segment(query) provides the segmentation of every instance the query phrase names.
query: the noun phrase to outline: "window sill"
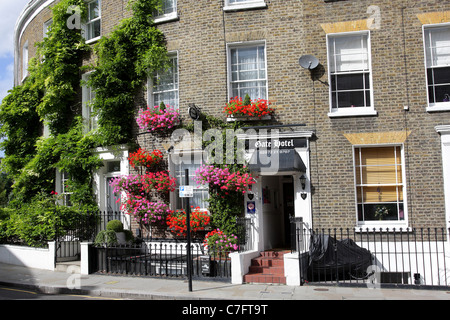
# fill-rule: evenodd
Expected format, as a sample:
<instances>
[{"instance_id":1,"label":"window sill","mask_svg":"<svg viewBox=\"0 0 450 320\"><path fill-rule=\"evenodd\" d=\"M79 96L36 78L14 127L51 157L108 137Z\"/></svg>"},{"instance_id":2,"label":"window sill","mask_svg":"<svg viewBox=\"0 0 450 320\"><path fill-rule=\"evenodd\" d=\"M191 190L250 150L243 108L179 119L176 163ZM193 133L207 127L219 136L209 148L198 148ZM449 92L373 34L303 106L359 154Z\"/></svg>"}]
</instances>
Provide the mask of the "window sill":
<instances>
[{"instance_id":1,"label":"window sill","mask_svg":"<svg viewBox=\"0 0 450 320\"><path fill-rule=\"evenodd\" d=\"M342 110L328 113L329 118L349 117L370 116L377 116L377 111L372 109L368 110L361 110L358 108L351 108L348 110Z\"/></svg>"},{"instance_id":2,"label":"window sill","mask_svg":"<svg viewBox=\"0 0 450 320\"><path fill-rule=\"evenodd\" d=\"M403 221L395 223L396 222L387 222L383 223L383 222L378 223L374 222L372 223L362 224L355 226L354 230L359 233L372 232L400 232L400 228L402 232L412 231L411 230L411 228L409 228L407 223Z\"/></svg>"},{"instance_id":3,"label":"window sill","mask_svg":"<svg viewBox=\"0 0 450 320\"><path fill-rule=\"evenodd\" d=\"M173 13L171 14L155 17L154 19L154 23L157 24L169 22L176 21L180 20L179 19L179 17L177 13Z\"/></svg>"},{"instance_id":4,"label":"window sill","mask_svg":"<svg viewBox=\"0 0 450 320\"><path fill-rule=\"evenodd\" d=\"M242 10L256 9L263 8L267 8L267 4L263 1L259 1L261 2L257 2L240 4L225 5L222 9L226 12Z\"/></svg>"},{"instance_id":5,"label":"window sill","mask_svg":"<svg viewBox=\"0 0 450 320\"><path fill-rule=\"evenodd\" d=\"M86 40L86 44L92 44L100 40L101 39L101 35L100 37L93 38L89 40Z\"/></svg>"},{"instance_id":6,"label":"window sill","mask_svg":"<svg viewBox=\"0 0 450 320\"><path fill-rule=\"evenodd\" d=\"M432 105L427 106L426 111L429 112L437 112L446 111L450 111L450 102L443 102L445 103L440 103Z\"/></svg>"}]
</instances>

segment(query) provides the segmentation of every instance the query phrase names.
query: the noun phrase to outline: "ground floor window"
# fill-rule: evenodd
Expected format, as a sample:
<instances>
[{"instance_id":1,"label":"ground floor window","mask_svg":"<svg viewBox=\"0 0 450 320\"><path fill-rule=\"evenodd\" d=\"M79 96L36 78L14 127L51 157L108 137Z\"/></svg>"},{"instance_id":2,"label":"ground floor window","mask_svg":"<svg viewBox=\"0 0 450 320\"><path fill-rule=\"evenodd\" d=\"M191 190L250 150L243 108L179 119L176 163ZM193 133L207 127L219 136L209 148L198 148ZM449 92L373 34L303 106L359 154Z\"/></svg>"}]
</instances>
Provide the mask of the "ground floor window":
<instances>
[{"instance_id":1,"label":"ground floor window","mask_svg":"<svg viewBox=\"0 0 450 320\"><path fill-rule=\"evenodd\" d=\"M194 193L192 198L189 198L190 206L199 207L203 209L208 208L209 190L208 185L198 185L195 178L196 172L200 167L201 165L200 161L194 159L194 154L192 154L190 159L181 158L176 160L175 163L172 162L173 169L170 170L171 172L177 180L177 188L173 194L171 201L172 205L172 209L185 209L185 204L183 198L179 198L179 191L178 187L181 186L186 185L186 168L188 171L188 177L189 181L187 185L194 186Z\"/></svg>"},{"instance_id":2,"label":"ground floor window","mask_svg":"<svg viewBox=\"0 0 450 320\"><path fill-rule=\"evenodd\" d=\"M355 167L355 180L358 218L358 224L362 224L373 221L405 221L405 204L404 193L405 191L402 154L402 146L384 146L382 147L355 147L354 151Z\"/></svg>"}]
</instances>

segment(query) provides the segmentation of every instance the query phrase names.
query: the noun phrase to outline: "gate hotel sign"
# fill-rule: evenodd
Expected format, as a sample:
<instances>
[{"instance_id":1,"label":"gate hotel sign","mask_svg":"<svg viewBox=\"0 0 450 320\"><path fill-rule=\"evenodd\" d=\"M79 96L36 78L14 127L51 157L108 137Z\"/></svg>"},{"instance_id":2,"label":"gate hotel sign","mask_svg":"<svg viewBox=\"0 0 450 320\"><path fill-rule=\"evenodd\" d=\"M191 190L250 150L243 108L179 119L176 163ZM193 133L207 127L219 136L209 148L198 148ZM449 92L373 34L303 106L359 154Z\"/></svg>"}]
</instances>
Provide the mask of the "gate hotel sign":
<instances>
[{"instance_id":1,"label":"gate hotel sign","mask_svg":"<svg viewBox=\"0 0 450 320\"><path fill-rule=\"evenodd\" d=\"M251 155L248 167L251 171L255 171L266 174L272 174L292 172L306 172L306 167L300 156L295 148L307 148L307 138L281 138L272 136L271 138L257 139L253 139L251 138L245 141L246 148Z\"/></svg>"},{"instance_id":2,"label":"gate hotel sign","mask_svg":"<svg viewBox=\"0 0 450 320\"><path fill-rule=\"evenodd\" d=\"M295 148L307 148L307 138L272 138L270 139L250 139L246 140L245 145L247 150L258 150L260 154L267 153L277 153L275 152L284 153L278 150L291 150Z\"/></svg>"}]
</instances>

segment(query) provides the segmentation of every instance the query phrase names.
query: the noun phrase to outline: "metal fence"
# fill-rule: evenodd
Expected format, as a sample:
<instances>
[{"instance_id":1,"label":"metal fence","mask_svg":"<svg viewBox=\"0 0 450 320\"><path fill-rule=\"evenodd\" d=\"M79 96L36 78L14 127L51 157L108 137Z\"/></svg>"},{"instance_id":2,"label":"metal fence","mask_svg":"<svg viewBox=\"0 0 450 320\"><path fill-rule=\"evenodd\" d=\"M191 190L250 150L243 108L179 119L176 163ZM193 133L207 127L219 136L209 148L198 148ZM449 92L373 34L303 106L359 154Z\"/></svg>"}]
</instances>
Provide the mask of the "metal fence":
<instances>
[{"instance_id":1,"label":"metal fence","mask_svg":"<svg viewBox=\"0 0 450 320\"><path fill-rule=\"evenodd\" d=\"M299 253L299 265L301 282L321 283L378 284L426 286L449 287L450 268L448 231L444 228L378 229L321 229L314 230L303 228L301 224L296 223L295 239L291 250Z\"/></svg>"},{"instance_id":2,"label":"metal fence","mask_svg":"<svg viewBox=\"0 0 450 320\"><path fill-rule=\"evenodd\" d=\"M55 228L55 234L56 250L55 254L56 262L75 261L80 259L81 247L81 241L94 241L95 237L100 231L105 230L108 222L112 220L119 220L123 223L125 228L129 228L129 223L124 214L120 212L102 212L94 211L80 215L66 227L67 222L62 220L57 222L58 224Z\"/></svg>"},{"instance_id":3,"label":"metal fence","mask_svg":"<svg viewBox=\"0 0 450 320\"><path fill-rule=\"evenodd\" d=\"M156 240L152 239L135 245L127 245L110 247L104 246L97 247L93 246L90 249L90 272L120 275L146 276L184 278L188 276L188 263L191 263L192 274L193 278L200 278L220 280L229 280L231 277L231 262L227 252L218 250L208 250L203 247L202 243L193 243L191 246L191 261L187 261L187 246L185 240L165 239Z\"/></svg>"}]
</instances>

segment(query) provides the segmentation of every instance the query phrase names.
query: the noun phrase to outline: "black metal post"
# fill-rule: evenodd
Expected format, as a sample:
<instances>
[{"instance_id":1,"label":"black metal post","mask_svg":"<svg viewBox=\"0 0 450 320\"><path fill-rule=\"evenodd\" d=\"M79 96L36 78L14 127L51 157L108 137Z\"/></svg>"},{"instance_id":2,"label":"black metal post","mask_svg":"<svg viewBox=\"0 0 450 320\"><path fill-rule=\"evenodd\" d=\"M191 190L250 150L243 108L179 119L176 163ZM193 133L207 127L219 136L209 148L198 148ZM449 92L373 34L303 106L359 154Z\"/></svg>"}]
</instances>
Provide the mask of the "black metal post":
<instances>
[{"instance_id":1,"label":"black metal post","mask_svg":"<svg viewBox=\"0 0 450 320\"><path fill-rule=\"evenodd\" d=\"M189 197L186 197L186 215L187 237L187 266L188 280L188 284L189 292L193 292L192 285L192 279L191 258L191 237L190 216L190 201ZM189 169L185 169L185 185L189 185Z\"/></svg>"}]
</instances>

